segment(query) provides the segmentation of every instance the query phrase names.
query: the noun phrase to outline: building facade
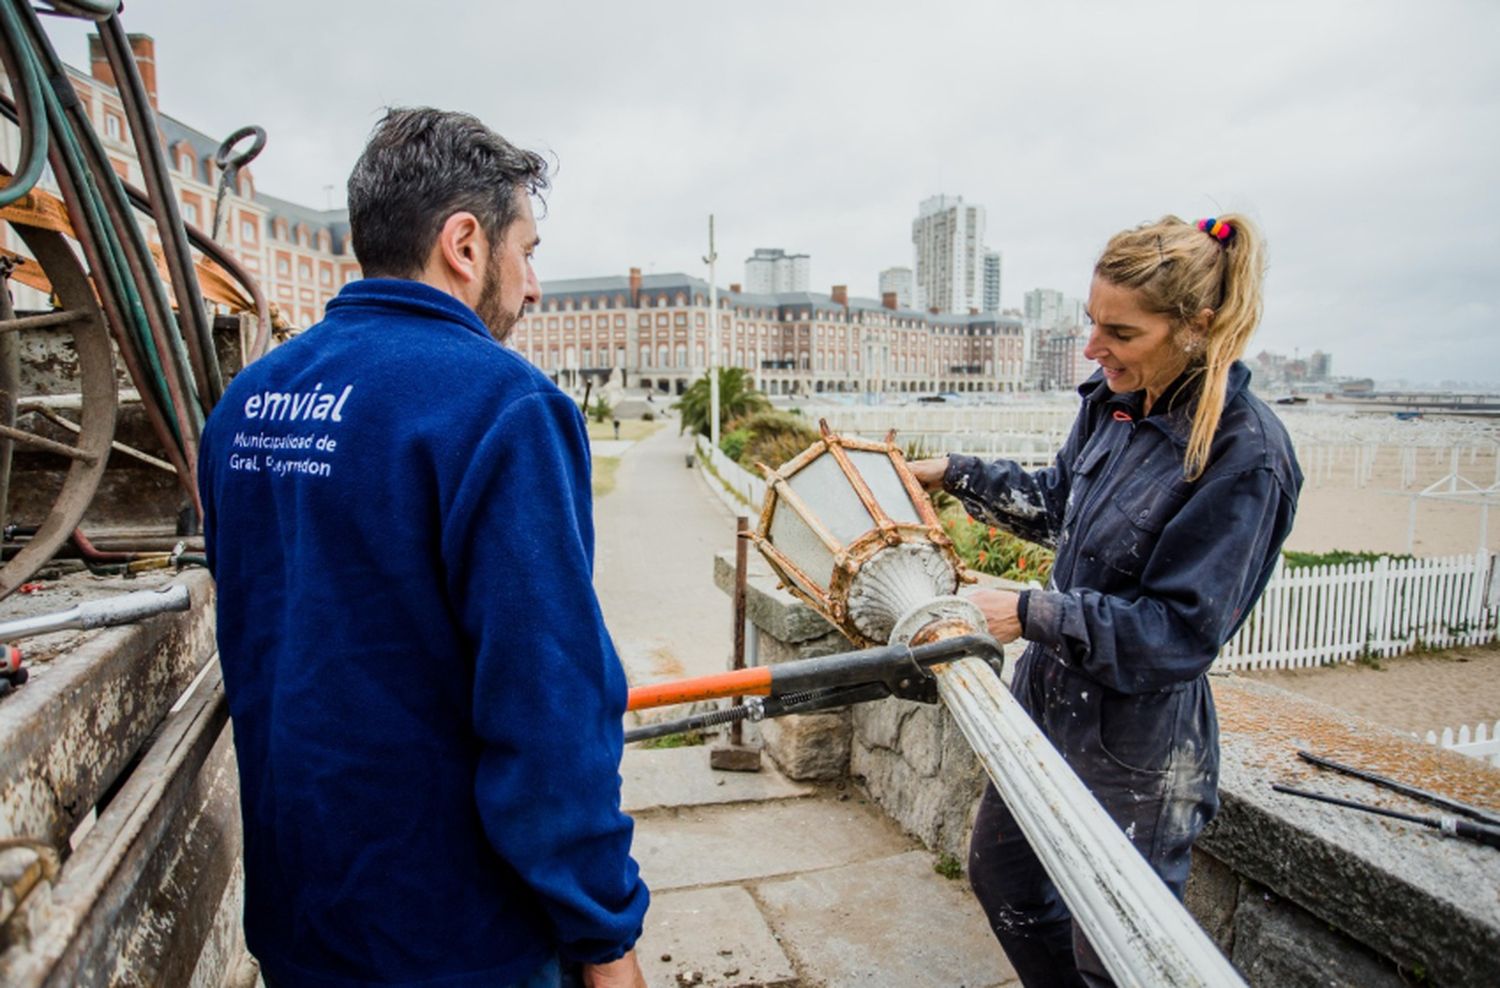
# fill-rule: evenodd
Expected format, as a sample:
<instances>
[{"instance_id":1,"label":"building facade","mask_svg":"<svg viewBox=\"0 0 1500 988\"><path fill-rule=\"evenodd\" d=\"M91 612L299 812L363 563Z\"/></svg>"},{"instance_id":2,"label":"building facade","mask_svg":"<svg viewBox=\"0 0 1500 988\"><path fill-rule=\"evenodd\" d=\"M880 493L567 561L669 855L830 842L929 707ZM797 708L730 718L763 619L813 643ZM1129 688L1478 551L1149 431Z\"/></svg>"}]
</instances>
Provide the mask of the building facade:
<instances>
[{"instance_id":1,"label":"building facade","mask_svg":"<svg viewBox=\"0 0 1500 988\"><path fill-rule=\"evenodd\" d=\"M774 396L837 393L1009 392L1021 389L1025 367L1021 320L1001 315L933 315L899 307L890 292L880 301L850 297L842 285L825 294L804 292L768 293L736 290L719 291L720 365L745 368L757 388ZM632 268L630 275L545 282L542 303L519 321L509 344L566 388L579 388L588 378L677 395L707 372L708 284L685 274L644 275Z\"/></svg>"},{"instance_id":2,"label":"building facade","mask_svg":"<svg viewBox=\"0 0 1500 988\"><path fill-rule=\"evenodd\" d=\"M997 251L986 251L983 256L983 286L981 311L988 313L996 313L1001 311L1001 292L1002 254Z\"/></svg>"},{"instance_id":3,"label":"building facade","mask_svg":"<svg viewBox=\"0 0 1500 988\"><path fill-rule=\"evenodd\" d=\"M1063 292L1051 289L1037 288L1025 293L1023 316L1028 326L1041 331L1080 326L1086 323L1085 303L1078 299L1067 296Z\"/></svg>"},{"instance_id":4,"label":"building facade","mask_svg":"<svg viewBox=\"0 0 1500 988\"><path fill-rule=\"evenodd\" d=\"M882 270L879 274L878 281L879 294L883 297L888 293L895 295L897 308L906 309L914 308L912 269L905 267L893 267Z\"/></svg>"},{"instance_id":5,"label":"building facade","mask_svg":"<svg viewBox=\"0 0 1500 988\"><path fill-rule=\"evenodd\" d=\"M350 246L346 211L313 209L262 194L256 187L252 166L240 169L224 200L219 240L260 284L268 300L293 327L306 328L322 317L323 308L343 284L361 276ZM207 233L211 230L220 175L214 156L220 142L158 110L154 41L148 36L134 33L130 38L158 124L158 138L166 152L172 185L183 221ZM67 71L117 174L130 183L143 188L143 178L111 71L96 36L90 44L91 67L88 75L70 67ZM0 151L7 160L16 160L20 137L16 128L7 122L0 126ZM0 233L5 247L17 248L9 228ZM56 196L58 188L49 175L40 185ZM153 226L138 212L152 242L158 242Z\"/></svg>"},{"instance_id":6,"label":"building facade","mask_svg":"<svg viewBox=\"0 0 1500 988\"><path fill-rule=\"evenodd\" d=\"M780 248L757 248L752 256L745 261L745 286L751 292L764 294L791 292L807 292L810 284L810 256L805 254L789 254Z\"/></svg>"},{"instance_id":7,"label":"building facade","mask_svg":"<svg viewBox=\"0 0 1500 988\"><path fill-rule=\"evenodd\" d=\"M914 300L918 308L939 313L966 313L980 310L983 297L983 263L985 227L985 209L981 206L966 204L961 196L937 195L924 200L919 206L919 215L912 223L912 240L914 252Z\"/></svg>"},{"instance_id":8,"label":"building facade","mask_svg":"<svg viewBox=\"0 0 1500 988\"><path fill-rule=\"evenodd\" d=\"M1034 374L1037 378L1033 383L1037 390L1065 390L1075 388L1090 376L1095 370L1094 362L1083 356L1089 337L1089 330L1076 326L1068 326L1037 332Z\"/></svg>"}]
</instances>

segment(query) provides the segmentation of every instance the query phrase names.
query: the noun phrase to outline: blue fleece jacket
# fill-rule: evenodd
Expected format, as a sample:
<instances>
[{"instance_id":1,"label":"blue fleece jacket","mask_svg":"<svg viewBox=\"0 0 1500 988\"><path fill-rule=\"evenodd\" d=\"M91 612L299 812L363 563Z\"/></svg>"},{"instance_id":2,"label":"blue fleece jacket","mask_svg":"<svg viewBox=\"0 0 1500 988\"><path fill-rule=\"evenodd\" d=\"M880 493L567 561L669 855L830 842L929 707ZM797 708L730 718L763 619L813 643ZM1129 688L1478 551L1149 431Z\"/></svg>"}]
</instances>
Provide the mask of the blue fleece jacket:
<instances>
[{"instance_id":1,"label":"blue fleece jacket","mask_svg":"<svg viewBox=\"0 0 1500 988\"><path fill-rule=\"evenodd\" d=\"M318 325L257 361L235 378L205 427L200 460L207 549L219 592L218 638L240 772L246 881L245 927L249 947L278 984L476 986L520 981L553 954L599 963L620 957L638 937L649 896L630 853L632 823L618 808L626 683L592 588L593 536L587 438L578 408L530 364L493 341L473 311L442 292L412 281L369 279L345 286Z\"/></svg>"}]
</instances>

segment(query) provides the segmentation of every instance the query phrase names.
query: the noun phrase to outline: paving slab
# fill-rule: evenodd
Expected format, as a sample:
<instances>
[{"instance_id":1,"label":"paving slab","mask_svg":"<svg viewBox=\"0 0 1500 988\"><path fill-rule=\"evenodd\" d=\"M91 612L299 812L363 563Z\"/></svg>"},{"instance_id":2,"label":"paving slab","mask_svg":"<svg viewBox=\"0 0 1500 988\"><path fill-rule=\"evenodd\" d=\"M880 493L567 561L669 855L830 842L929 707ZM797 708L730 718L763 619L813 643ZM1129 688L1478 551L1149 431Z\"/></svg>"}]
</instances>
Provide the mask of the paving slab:
<instances>
[{"instance_id":1,"label":"paving slab","mask_svg":"<svg viewBox=\"0 0 1500 988\"><path fill-rule=\"evenodd\" d=\"M648 988L683 988L688 985L715 986L722 988L795 988L800 984L798 976L749 893L735 886L654 894L642 938L636 946Z\"/></svg>"},{"instance_id":2,"label":"paving slab","mask_svg":"<svg viewBox=\"0 0 1500 988\"><path fill-rule=\"evenodd\" d=\"M897 986L904 988L986 988L1019 984L966 882L945 879L933 872L934 856L925 850L917 850L877 860L757 883L751 887L767 918L806 980L826 988Z\"/></svg>"},{"instance_id":3,"label":"paving slab","mask_svg":"<svg viewBox=\"0 0 1500 988\"><path fill-rule=\"evenodd\" d=\"M633 850L647 884L654 890L716 885L842 866L899 854L916 846L878 809L853 798L841 801L831 796L728 806L712 806L662 811L637 818Z\"/></svg>"},{"instance_id":4,"label":"paving slab","mask_svg":"<svg viewBox=\"0 0 1500 988\"><path fill-rule=\"evenodd\" d=\"M765 759L761 772L750 773L713 770L709 763L709 748L704 745L672 749L650 749L626 748L621 766L622 785L622 807L626 813L638 814L671 807L690 807L801 798L815 795L818 789L789 781Z\"/></svg>"}]
</instances>

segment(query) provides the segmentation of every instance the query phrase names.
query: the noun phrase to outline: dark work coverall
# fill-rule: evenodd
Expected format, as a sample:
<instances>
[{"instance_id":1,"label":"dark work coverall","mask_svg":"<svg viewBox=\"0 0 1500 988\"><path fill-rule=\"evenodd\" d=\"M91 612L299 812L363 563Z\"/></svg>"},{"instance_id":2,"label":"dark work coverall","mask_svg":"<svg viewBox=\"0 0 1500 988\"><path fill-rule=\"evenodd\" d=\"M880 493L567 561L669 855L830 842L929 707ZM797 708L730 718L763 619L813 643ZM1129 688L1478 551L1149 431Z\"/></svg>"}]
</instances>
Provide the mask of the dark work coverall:
<instances>
[{"instance_id":1,"label":"dark work coverall","mask_svg":"<svg viewBox=\"0 0 1500 988\"><path fill-rule=\"evenodd\" d=\"M1068 439L1050 468L1028 473L1012 462L951 456L943 484L978 519L1057 550L1049 587L1021 594L1020 617L1029 646L1015 669L1012 693L1179 899L1187 880L1192 842L1217 811L1218 727L1206 671L1262 592L1292 523L1302 477L1288 436L1274 413L1248 391L1249 371L1238 361L1231 368L1224 410L1205 471L1194 481L1185 480L1183 464L1197 389L1185 374L1142 417L1143 392L1113 395L1098 373L1079 388L1084 403ZM982 800L971 843L969 875L997 937L1027 987L1111 983L992 785Z\"/></svg>"}]
</instances>

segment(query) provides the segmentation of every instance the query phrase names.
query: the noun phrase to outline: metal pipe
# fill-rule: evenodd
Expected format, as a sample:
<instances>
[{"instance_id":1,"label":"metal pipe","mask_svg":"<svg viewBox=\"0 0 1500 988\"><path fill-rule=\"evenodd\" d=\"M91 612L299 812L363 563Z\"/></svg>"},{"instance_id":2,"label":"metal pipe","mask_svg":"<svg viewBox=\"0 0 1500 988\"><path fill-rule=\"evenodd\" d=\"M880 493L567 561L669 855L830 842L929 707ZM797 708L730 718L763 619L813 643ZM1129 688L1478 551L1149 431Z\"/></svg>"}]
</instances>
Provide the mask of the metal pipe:
<instances>
[{"instance_id":1,"label":"metal pipe","mask_svg":"<svg viewBox=\"0 0 1500 988\"><path fill-rule=\"evenodd\" d=\"M162 590L135 592L108 599L83 603L64 611L0 622L0 641L12 642L21 638L68 629L92 629L133 622L162 613L187 610L190 606L190 593L185 585L175 584Z\"/></svg>"},{"instance_id":2,"label":"metal pipe","mask_svg":"<svg viewBox=\"0 0 1500 988\"><path fill-rule=\"evenodd\" d=\"M1094 950L1118 985L1163 988L1243 986L1245 982L1157 875L984 661L974 657L934 667L940 696L989 775Z\"/></svg>"}]
</instances>

